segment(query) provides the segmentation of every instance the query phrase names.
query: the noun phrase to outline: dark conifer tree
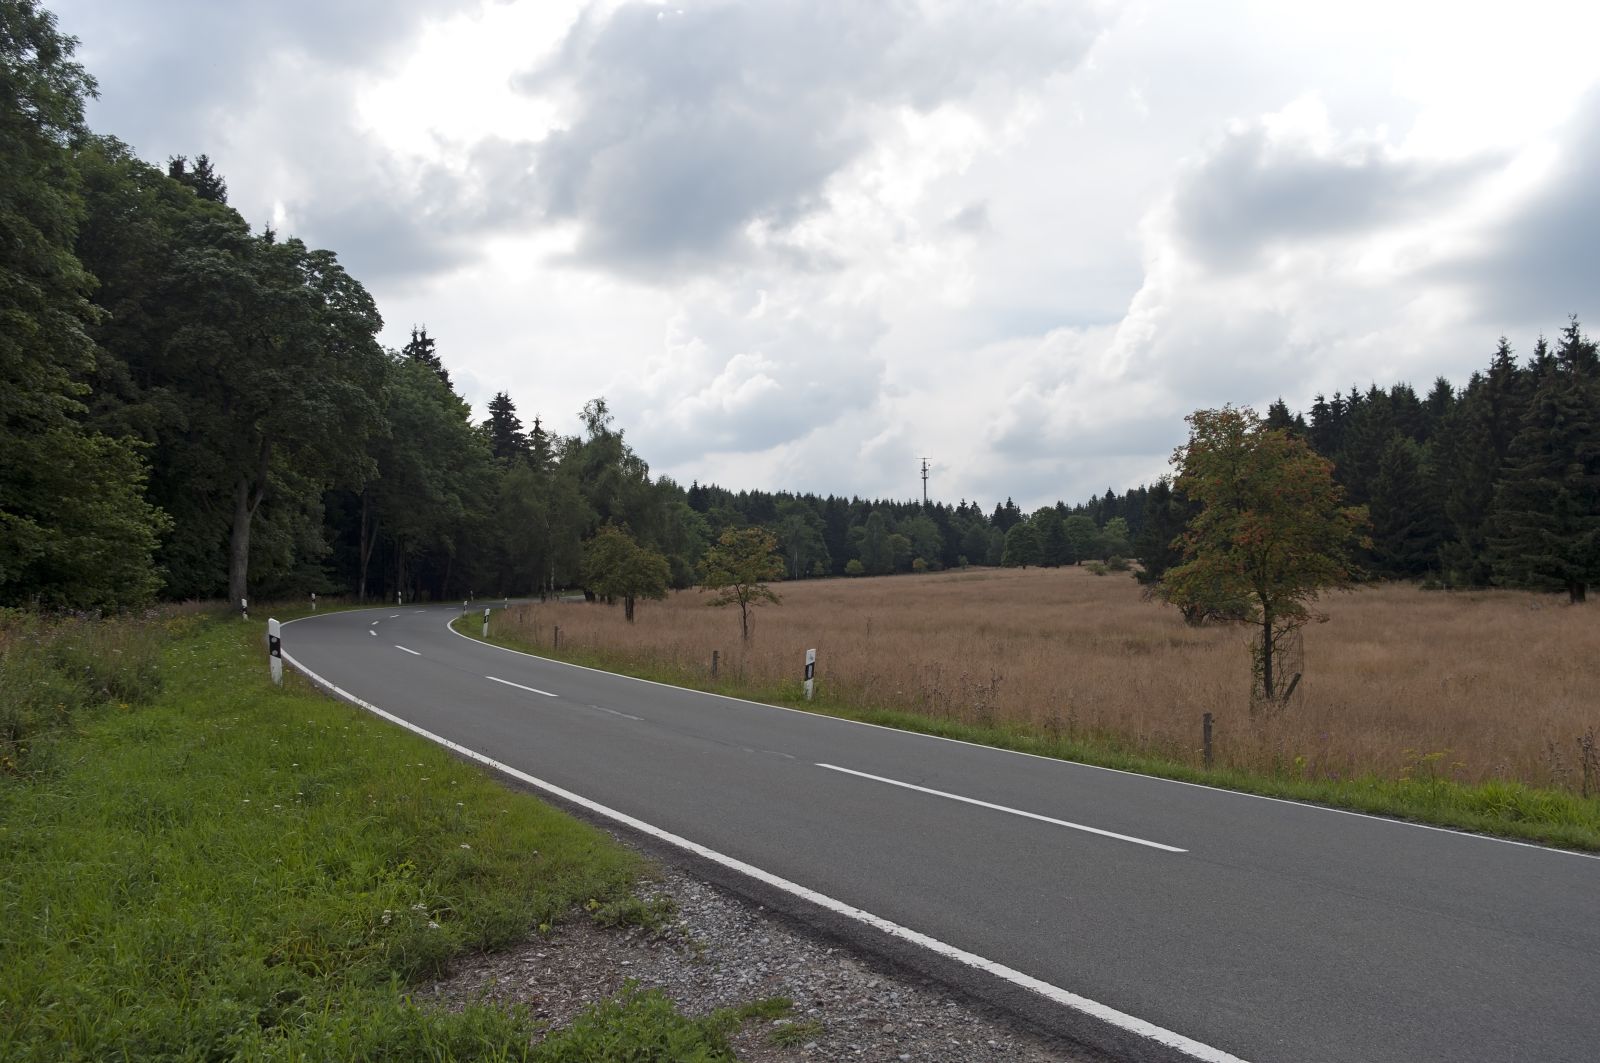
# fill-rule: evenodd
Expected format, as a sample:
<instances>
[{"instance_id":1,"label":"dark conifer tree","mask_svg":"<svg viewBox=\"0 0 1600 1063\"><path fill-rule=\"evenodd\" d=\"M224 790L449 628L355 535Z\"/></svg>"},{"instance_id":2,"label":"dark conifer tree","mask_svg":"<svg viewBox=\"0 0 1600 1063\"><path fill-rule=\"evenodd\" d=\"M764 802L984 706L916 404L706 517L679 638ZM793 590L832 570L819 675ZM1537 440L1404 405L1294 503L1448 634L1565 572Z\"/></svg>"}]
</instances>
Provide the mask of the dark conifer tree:
<instances>
[{"instance_id":1,"label":"dark conifer tree","mask_svg":"<svg viewBox=\"0 0 1600 1063\"><path fill-rule=\"evenodd\" d=\"M1378 567L1384 574L1405 578L1420 577L1437 566L1440 541L1440 515L1434 490L1423 474L1419 445L1396 429L1384 451L1373 485L1370 507L1372 522L1373 554Z\"/></svg>"},{"instance_id":2,"label":"dark conifer tree","mask_svg":"<svg viewBox=\"0 0 1600 1063\"><path fill-rule=\"evenodd\" d=\"M402 350L402 354L411 359L425 364L435 372L448 388L453 388L448 372L436 350L435 340L427 334L425 325L421 328L413 327L410 341Z\"/></svg>"},{"instance_id":3,"label":"dark conifer tree","mask_svg":"<svg viewBox=\"0 0 1600 1063\"><path fill-rule=\"evenodd\" d=\"M193 190L197 196L215 203L227 204L227 188L225 180L214 169L207 155L201 153L193 161L192 168L187 157L182 155L169 157L167 175Z\"/></svg>"},{"instance_id":4,"label":"dark conifer tree","mask_svg":"<svg viewBox=\"0 0 1600 1063\"><path fill-rule=\"evenodd\" d=\"M1295 427L1295 420L1281 396L1269 405L1266 421L1267 427L1289 431L1293 431Z\"/></svg>"},{"instance_id":5,"label":"dark conifer tree","mask_svg":"<svg viewBox=\"0 0 1600 1063\"><path fill-rule=\"evenodd\" d=\"M1436 378L1432 388L1423 403L1428 439L1436 432L1445 417L1455 405L1456 397L1451 384L1445 377L1441 376Z\"/></svg>"},{"instance_id":6,"label":"dark conifer tree","mask_svg":"<svg viewBox=\"0 0 1600 1063\"><path fill-rule=\"evenodd\" d=\"M1330 400L1318 394L1312 406L1308 437L1311 444L1320 454L1331 459L1337 454L1342 444L1346 407L1342 394L1336 391Z\"/></svg>"},{"instance_id":7,"label":"dark conifer tree","mask_svg":"<svg viewBox=\"0 0 1600 1063\"><path fill-rule=\"evenodd\" d=\"M1600 580L1600 407L1600 363L1594 342L1583 335L1575 317L1563 332L1559 348L1539 370L1541 377L1512 448L1495 496L1492 545L1495 580L1510 585L1565 591L1573 603L1585 601L1588 586Z\"/></svg>"},{"instance_id":8,"label":"dark conifer tree","mask_svg":"<svg viewBox=\"0 0 1600 1063\"><path fill-rule=\"evenodd\" d=\"M1171 477L1163 476L1146 490L1143 518L1143 528L1134 545L1134 552L1142 567L1135 577L1143 584L1150 586L1157 584L1168 569L1183 562L1183 554L1180 539L1190 519L1199 509L1173 488Z\"/></svg>"},{"instance_id":9,"label":"dark conifer tree","mask_svg":"<svg viewBox=\"0 0 1600 1063\"><path fill-rule=\"evenodd\" d=\"M486 424L492 453L497 460L504 464L526 459L530 452L530 444L513 402L508 393L502 391L497 393L488 405L489 417Z\"/></svg>"},{"instance_id":10,"label":"dark conifer tree","mask_svg":"<svg viewBox=\"0 0 1600 1063\"><path fill-rule=\"evenodd\" d=\"M1008 497L1003 505L997 504L991 522L995 528L1003 533L1007 532L1023 519L1021 512L1012 499Z\"/></svg>"}]
</instances>

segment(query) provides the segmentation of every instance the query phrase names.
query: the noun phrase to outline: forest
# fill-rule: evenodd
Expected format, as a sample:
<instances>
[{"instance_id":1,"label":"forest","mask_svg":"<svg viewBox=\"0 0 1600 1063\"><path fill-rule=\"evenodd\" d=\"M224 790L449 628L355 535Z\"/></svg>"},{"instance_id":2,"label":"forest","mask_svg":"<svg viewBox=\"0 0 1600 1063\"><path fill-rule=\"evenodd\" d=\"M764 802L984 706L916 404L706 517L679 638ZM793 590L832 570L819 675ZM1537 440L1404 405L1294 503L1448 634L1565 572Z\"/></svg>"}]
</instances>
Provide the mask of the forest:
<instances>
[{"instance_id":1,"label":"forest","mask_svg":"<svg viewBox=\"0 0 1600 1063\"><path fill-rule=\"evenodd\" d=\"M25 12L3 40L6 102L0 113L0 450L0 605L110 611L150 600L328 595L441 600L589 587L619 533L668 587L695 585L705 550L727 530L757 526L772 533L788 579L915 572L978 564L1018 566L1141 561L1139 577L1152 580L1180 560L1179 539L1195 507L1165 480L1024 513L1013 501L936 503L730 489L654 475L600 396L582 409L582 433L569 437L523 421L510 394L496 394L482 423L450 382L448 340L416 327L401 351L381 347L379 307L333 252L251 223L228 203L226 181L204 153L152 165L114 137L87 128L83 107L96 88L47 14ZM1370 544L1357 558L1363 578L1419 579L1440 587L1512 586L1564 592L1577 602L1600 574L1600 361L1576 317L1522 360L1503 337L1483 368L1460 385L1438 378L1424 396L1407 384L1350 388L1293 413L1281 399L1268 409L1266 426L1301 438L1330 463L1348 501L1371 514Z\"/></svg>"}]
</instances>

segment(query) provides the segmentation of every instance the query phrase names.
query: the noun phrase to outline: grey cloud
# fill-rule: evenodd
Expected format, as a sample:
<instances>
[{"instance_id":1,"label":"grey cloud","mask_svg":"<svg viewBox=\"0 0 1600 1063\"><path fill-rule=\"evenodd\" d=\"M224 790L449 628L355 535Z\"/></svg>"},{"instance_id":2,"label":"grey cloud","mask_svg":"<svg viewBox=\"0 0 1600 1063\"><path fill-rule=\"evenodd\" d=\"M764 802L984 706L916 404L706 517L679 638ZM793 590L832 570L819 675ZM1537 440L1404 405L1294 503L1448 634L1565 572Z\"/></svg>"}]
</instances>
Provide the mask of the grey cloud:
<instances>
[{"instance_id":1,"label":"grey cloud","mask_svg":"<svg viewBox=\"0 0 1600 1063\"><path fill-rule=\"evenodd\" d=\"M756 454L804 438L818 428L858 416L875 402L882 388L884 365L871 351L884 332L884 324L874 313L840 308L826 314L798 315L792 309L808 303L811 292L778 292L762 314L751 316L743 303L732 307L718 299L690 304L678 329L675 348L656 373L624 382L617 396L619 409L641 411L636 419L639 444L666 466L676 466L710 454Z\"/></svg>"},{"instance_id":2,"label":"grey cloud","mask_svg":"<svg viewBox=\"0 0 1600 1063\"><path fill-rule=\"evenodd\" d=\"M1449 279L1466 280L1476 293L1475 303L1489 328L1506 329L1509 323L1528 328L1544 327L1554 332L1572 312L1600 320L1600 188L1600 89L1586 96L1566 140L1562 158L1550 180L1517 213L1490 233L1488 253L1443 272Z\"/></svg>"},{"instance_id":3,"label":"grey cloud","mask_svg":"<svg viewBox=\"0 0 1600 1063\"><path fill-rule=\"evenodd\" d=\"M269 222L275 200L289 213L291 234L336 251L353 275L365 281L404 281L447 270L476 255L475 238L488 228L511 220L530 203L531 145L492 137L475 144L460 172L441 165L400 164L363 131L354 111L352 89L357 71L380 69L402 51L429 21L476 5L470 0L431 0L199 4L165 0L154 3L97 5L66 0L60 17L64 28L83 37L83 60L101 81L102 97L91 109L90 122L99 130L116 134L158 165L170 154L209 154L231 186L231 201L257 227ZM295 159L294 178L284 187L249 171L249 162L275 152ZM293 59L294 77L285 78L284 59Z\"/></svg>"},{"instance_id":4,"label":"grey cloud","mask_svg":"<svg viewBox=\"0 0 1600 1063\"><path fill-rule=\"evenodd\" d=\"M302 202L287 202L298 232L310 241L338 250L351 273L361 279L402 279L436 274L473 259L482 232L519 219L519 204L526 203L525 185L530 181L532 145L490 138L474 146L463 176L441 165L429 165L413 178L385 168L380 148L356 138L320 162L335 176Z\"/></svg>"},{"instance_id":5,"label":"grey cloud","mask_svg":"<svg viewBox=\"0 0 1600 1063\"><path fill-rule=\"evenodd\" d=\"M870 144L885 108L904 105L924 110L1001 85L1035 80L1079 62L1098 29L1090 15L1043 9L1003 10L964 4L932 12L914 3L857 4L838 0L784 0L760 5L719 2L686 4L682 10L630 3L606 19L581 18L552 62L526 75L520 83L530 93L568 89L577 103L571 124L546 139L539 156L541 205L551 220L577 221L581 230L578 258L603 267L654 278L681 269L700 269L750 251L745 227L757 222L780 232L818 208L828 179Z\"/></svg>"},{"instance_id":6,"label":"grey cloud","mask_svg":"<svg viewBox=\"0 0 1600 1063\"><path fill-rule=\"evenodd\" d=\"M991 435L990 444L997 453L1012 459L1027 458L1041 454L1064 453L1073 460L1114 458L1162 453L1174 445L1175 423L1181 436L1182 420L1165 410L1158 413L1133 413L1126 419L1080 429L1056 425L1043 418L1023 417L1005 419Z\"/></svg>"},{"instance_id":7,"label":"grey cloud","mask_svg":"<svg viewBox=\"0 0 1600 1063\"><path fill-rule=\"evenodd\" d=\"M90 108L90 123L101 131L114 133L148 157L207 152L216 155L214 137L237 109L259 103L261 71L286 52L345 70L379 68L427 21L473 5L470 0L289 0L225 3L161 0L110 3L91 0L57 0L53 4L64 30L81 38L80 57L101 83L101 99Z\"/></svg>"},{"instance_id":8,"label":"grey cloud","mask_svg":"<svg viewBox=\"0 0 1600 1063\"><path fill-rule=\"evenodd\" d=\"M1377 227L1461 192L1488 171L1495 159L1431 166L1393 158L1381 144L1352 145L1335 156L1317 153L1308 145L1274 143L1266 129L1258 125L1232 133L1188 177L1174 197L1178 232L1188 250L1206 264L1223 269L1246 268L1263 250L1306 239L1356 233Z\"/></svg>"},{"instance_id":9,"label":"grey cloud","mask_svg":"<svg viewBox=\"0 0 1600 1063\"><path fill-rule=\"evenodd\" d=\"M988 231L992 228L987 202L981 200L970 203L946 220L945 226L953 231L970 235L977 235Z\"/></svg>"}]
</instances>

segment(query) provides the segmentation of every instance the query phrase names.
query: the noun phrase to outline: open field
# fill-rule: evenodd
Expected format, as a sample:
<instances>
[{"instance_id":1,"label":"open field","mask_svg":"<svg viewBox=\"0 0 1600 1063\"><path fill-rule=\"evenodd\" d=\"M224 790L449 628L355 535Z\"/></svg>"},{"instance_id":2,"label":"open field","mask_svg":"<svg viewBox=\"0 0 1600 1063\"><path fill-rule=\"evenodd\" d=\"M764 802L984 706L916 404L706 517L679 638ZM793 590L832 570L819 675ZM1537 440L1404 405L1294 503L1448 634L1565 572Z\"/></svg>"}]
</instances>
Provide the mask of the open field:
<instances>
[{"instance_id":1,"label":"open field","mask_svg":"<svg viewBox=\"0 0 1600 1063\"><path fill-rule=\"evenodd\" d=\"M691 591L639 606L637 623L626 625L621 609L550 602L511 609L495 633L547 650L559 624L562 656L591 651L617 655L661 678L708 679L712 650L721 651L721 681L751 692L797 691L805 648L818 649L818 706L897 710L942 721L1031 732L1047 738L1084 741L1125 754L1200 766L1202 713L1214 713L1216 767L1308 779L1445 779L1471 784L1506 780L1575 794L1584 788L1583 735L1600 730L1600 610L1519 592L1440 593L1402 585L1375 586L1322 599L1329 622L1305 629L1304 677L1289 707L1272 720L1251 718L1247 628L1187 627L1175 609L1147 600L1131 578L1069 569L975 570L925 575L781 584L783 605L756 610L750 646L740 646L737 609L707 609L706 597ZM1600 769L1589 755L1589 793L1600 790Z\"/></svg>"}]
</instances>

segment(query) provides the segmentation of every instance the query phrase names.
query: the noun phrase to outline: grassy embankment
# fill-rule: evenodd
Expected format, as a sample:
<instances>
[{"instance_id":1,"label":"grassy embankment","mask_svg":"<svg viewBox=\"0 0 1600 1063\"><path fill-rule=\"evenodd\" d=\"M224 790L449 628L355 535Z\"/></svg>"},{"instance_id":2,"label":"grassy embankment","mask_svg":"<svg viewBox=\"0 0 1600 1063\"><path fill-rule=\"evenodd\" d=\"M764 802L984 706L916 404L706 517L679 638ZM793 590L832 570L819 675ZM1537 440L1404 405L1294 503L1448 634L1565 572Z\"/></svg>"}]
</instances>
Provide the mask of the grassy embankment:
<instances>
[{"instance_id":1,"label":"grassy embankment","mask_svg":"<svg viewBox=\"0 0 1600 1063\"><path fill-rule=\"evenodd\" d=\"M2 1059L530 1059L542 1061L731 1059L726 1036L750 1015L779 1013L786 1004L771 1001L691 1021L658 994L629 991L548 1038L525 1012L481 1005L454 1011L413 1003L407 987L444 970L458 953L510 945L586 906L607 923L647 914L630 889L646 867L601 833L499 783L414 736L318 695L295 677L278 690L267 681L261 624L193 612L145 622L72 623L50 628L17 614L0 614L0 1052Z\"/></svg>"},{"instance_id":2,"label":"grassy embankment","mask_svg":"<svg viewBox=\"0 0 1600 1063\"><path fill-rule=\"evenodd\" d=\"M1600 611L1519 592L1438 593L1401 585L1366 588L1319 602L1331 620L1305 630L1304 677L1289 706L1269 719L1249 711L1247 632L1236 627L1186 627L1174 609L1147 600L1126 576L1097 577L1084 570L1000 570L782 584L783 604L758 610L751 644L740 646L737 611L705 608L706 598L691 591L640 605L632 626L619 609L551 602L496 613L491 640L537 654L650 679L1070 760L1568 847L1600 850L1600 769L1593 742L1600 723ZM817 698L810 706L799 699L801 661L808 646L819 650ZM1215 716L1214 768L1203 767L1200 720L1206 711ZM719 676L709 675L712 649L720 650ZM480 634L475 616L459 625L465 634Z\"/></svg>"}]
</instances>

